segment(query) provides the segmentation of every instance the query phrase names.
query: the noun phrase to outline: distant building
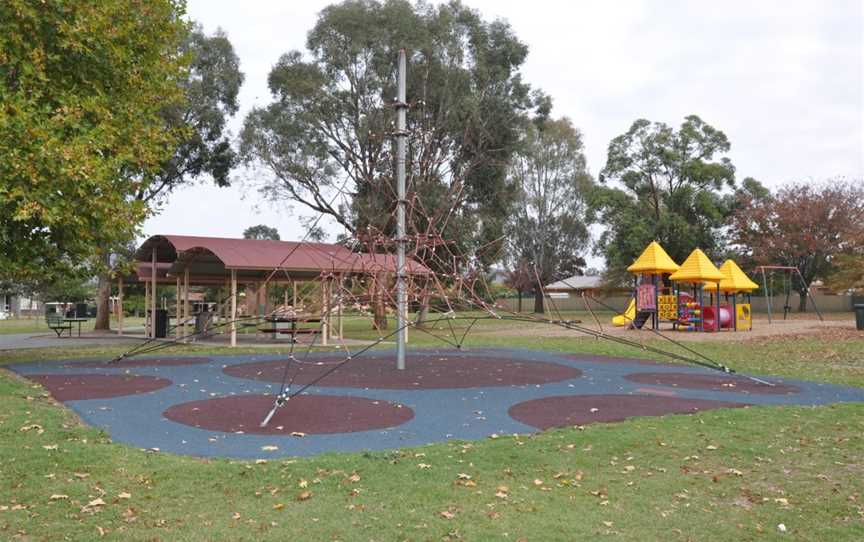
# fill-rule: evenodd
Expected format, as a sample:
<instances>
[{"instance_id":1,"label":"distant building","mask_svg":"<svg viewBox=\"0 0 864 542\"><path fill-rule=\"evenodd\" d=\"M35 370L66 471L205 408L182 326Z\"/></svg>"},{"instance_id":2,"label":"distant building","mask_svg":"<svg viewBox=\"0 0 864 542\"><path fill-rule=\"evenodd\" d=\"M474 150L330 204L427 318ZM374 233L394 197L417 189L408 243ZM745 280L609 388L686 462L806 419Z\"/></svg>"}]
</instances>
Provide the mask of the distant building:
<instances>
[{"instance_id":1,"label":"distant building","mask_svg":"<svg viewBox=\"0 0 864 542\"><path fill-rule=\"evenodd\" d=\"M42 310L42 305L37 299L12 292L4 292L0 294L0 319L25 316L36 316L41 314Z\"/></svg>"},{"instance_id":2,"label":"distant building","mask_svg":"<svg viewBox=\"0 0 864 542\"><path fill-rule=\"evenodd\" d=\"M597 296L603 288L603 279L599 276L591 276L577 275L553 283L545 286L544 289L552 299L565 299L572 296L579 297L583 292L588 295Z\"/></svg>"}]
</instances>

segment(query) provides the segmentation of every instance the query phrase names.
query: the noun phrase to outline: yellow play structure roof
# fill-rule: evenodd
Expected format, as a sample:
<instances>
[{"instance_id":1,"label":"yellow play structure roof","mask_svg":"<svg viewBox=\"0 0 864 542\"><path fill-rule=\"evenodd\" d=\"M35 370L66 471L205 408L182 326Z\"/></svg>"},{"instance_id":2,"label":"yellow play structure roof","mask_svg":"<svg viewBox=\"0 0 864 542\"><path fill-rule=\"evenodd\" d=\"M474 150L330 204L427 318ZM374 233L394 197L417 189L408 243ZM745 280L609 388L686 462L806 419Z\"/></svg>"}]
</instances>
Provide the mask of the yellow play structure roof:
<instances>
[{"instance_id":1,"label":"yellow play structure roof","mask_svg":"<svg viewBox=\"0 0 864 542\"><path fill-rule=\"evenodd\" d=\"M725 276L720 281L720 291L725 292L750 292L759 286L747 276L733 260L727 259L718 270ZM705 284L715 289L717 282L709 282Z\"/></svg>"},{"instance_id":2,"label":"yellow play structure roof","mask_svg":"<svg viewBox=\"0 0 864 542\"><path fill-rule=\"evenodd\" d=\"M633 273L673 273L678 271L679 267L666 252L658 242L652 241L645 249L635 262L626 269Z\"/></svg>"},{"instance_id":3,"label":"yellow play structure roof","mask_svg":"<svg viewBox=\"0 0 864 542\"><path fill-rule=\"evenodd\" d=\"M696 248L681 265L679 269L669 277L670 280L678 282L701 282L710 281L715 283L723 279L724 276L700 249Z\"/></svg>"}]
</instances>

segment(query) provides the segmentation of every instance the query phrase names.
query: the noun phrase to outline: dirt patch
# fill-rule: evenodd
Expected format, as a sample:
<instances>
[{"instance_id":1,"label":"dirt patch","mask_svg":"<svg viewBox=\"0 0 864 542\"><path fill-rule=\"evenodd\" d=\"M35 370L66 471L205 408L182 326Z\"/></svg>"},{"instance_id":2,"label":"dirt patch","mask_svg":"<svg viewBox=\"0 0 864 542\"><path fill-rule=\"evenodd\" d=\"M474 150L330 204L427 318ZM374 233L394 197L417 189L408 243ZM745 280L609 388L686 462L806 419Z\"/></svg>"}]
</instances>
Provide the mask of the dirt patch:
<instances>
[{"instance_id":1,"label":"dirt patch","mask_svg":"<svg viewBox=\"0 0 864 542\"><path fill-rule=\"evenodd\" d=\"M749 331L693 332L672 330L671 324L663 323L659 332L677 341L692 342L770 342L791 337L811 338L823 336L840 340L856 340L864 339L864 332L855 331L853 320L827 320L821 323L818 319L801 317L788 320L775 320L770 325L767 319L757 318L753 320L753 329ZM532 324L507 330L507 336L554 338L567 337L571 338L592 337L586 333L549 324ZM603 323L602 333L614 337L620 337L642 343L663 339L649 329L634 330ZM601 332L595 323L586 321L580 326L594 332Z\"/></svg>"},{"instance_id":2,"label":"dirt patch","mask_svg":"<svg viewBox=\"0 0 864 542\"><path fill-rule=\"evenodd\" d=\"M328 434L364 431L398 426L414 418L413 410L405 406L385 401L357 397L324 395L302 395L292 398L279 408L267 426L263 428L259 425L275 403L272 395L242 395L190 402L172 406L163 413L164 417L175 422L203 429L232 433L241 432L251 434Z\"/></svg>"},{"instance_id":3,"label":"dirt patch","mask_svg":"<svg viewBox=\"0 0 864 542\"><path fill-rule=\"evenodd\" d=\"M574 396L555 396L532 400L516 404L509 409L508 414L516 420L540 429L597 423L622 421L628 418L642 416L656 416L674 413L687 414L716 408L741 408L749 405L742 403L643 395L578 395Z\"/></svg>"}]
</instances>

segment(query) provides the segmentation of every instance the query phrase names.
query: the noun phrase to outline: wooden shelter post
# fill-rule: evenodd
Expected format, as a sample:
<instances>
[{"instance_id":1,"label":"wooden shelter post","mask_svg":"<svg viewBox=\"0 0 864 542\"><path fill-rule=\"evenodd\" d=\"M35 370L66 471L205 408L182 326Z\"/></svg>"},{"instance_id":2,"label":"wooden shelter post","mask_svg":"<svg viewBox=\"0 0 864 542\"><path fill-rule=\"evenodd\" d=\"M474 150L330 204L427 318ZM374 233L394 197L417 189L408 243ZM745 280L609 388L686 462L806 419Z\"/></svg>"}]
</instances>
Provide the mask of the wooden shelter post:
<instances>
[{"instance_id":1,"label":"wooden shelter post","mask_svg":"<svg viewBox=\"0 0 864 542\"><path fill-rule=\"evenodd\" d=\"M237 281L236 270L232 269L230 278L231 286L231 293L230 338L230 347L236 347L237 335L236 319L237 315Z\"/></svg>"},{"instance_id":2,"label":"wooden shelter post","mask_svg":"<svg viewBox=\"0 0 864 542\"><path fill-rule=\"evenodd\" d=\"M321 282L322 308L321 323L321 346L328 346L328 337L330 329L329 320L329 296L328 279L322 279Z\"/></svg>"},{"instance_id":3,"label":"wooden shelter post","mask_svg":"<svg viewBox=\"0 0 864 542\"><path fill-rule=\"evenodd\" d=\"M344 339L343 330L343 313L344 291L344 275L340 275L339 282L339 290L337 311L338 327L338 337L340 340Z\"/></svg>"},{"instance_id":4,"label":"wooden shelter post","mask_svg":"<svg viewBox=\"0 0 864 542\"><path fill-rule=\"evenodd\" d=\"M184 270L183 302L183 335L184 337L188 336L187 323L190 315L189 298L189 269L188 264ZM190 342L187 338L185 342Z\"/></svg>"},{"instance_id":5,"label":"wooden shelter post","mask_svg":"<svg viewBox=\"0 0 864 542\"><path fill-rule=\"evenodd\" d=\"M149 312L150 290L150 282L145 280L144 311L145 323L144 321L145 333L145 337L150 337L150 325Z\"/></svg>"},{"instance_id":6,"label":"wooden shelter post","mask_svg":"<svg viewBox=\"0 0 864 542\"><path fill-rule=\"evenodd\" d=\"M150 327L151 332L150 337L155 339L156 335L155 318L155 313L157 305L157 271L156 267L157 259L157 253L155 245L151 252L151 301L150 306L151 310Z\"/></svg>"},{"instance_id":7,"label":"wooden shelter post","mask_svg":"<svg viewBox=\"0 0 864 542\"><path fill-rule=\"evenodd\" d=\"M175 283L175 339L180 339L181 335L181 299L182 301L181 292L181 280L178 274Z\"/></svg>"}]
</instances>

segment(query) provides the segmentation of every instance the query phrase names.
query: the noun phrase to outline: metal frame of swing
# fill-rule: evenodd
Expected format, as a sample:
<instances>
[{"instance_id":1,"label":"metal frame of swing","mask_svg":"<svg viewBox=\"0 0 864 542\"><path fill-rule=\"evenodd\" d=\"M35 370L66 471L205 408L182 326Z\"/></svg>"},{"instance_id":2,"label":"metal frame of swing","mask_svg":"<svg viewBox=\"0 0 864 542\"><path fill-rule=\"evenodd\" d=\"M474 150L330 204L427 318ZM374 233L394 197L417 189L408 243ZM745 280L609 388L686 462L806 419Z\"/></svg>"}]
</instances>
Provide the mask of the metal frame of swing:
<instances>
[{"instance_id":1,"label":"metal frame of swing","mask_svg":"<svg viewBox=\"0 0 864 542\"><path fill-rule=\"evenodd\" d=\"M769 324L773 323L772 315L773 297L773 289L769 287L766 272L766 270L773 271L779 270L784 272L784 288L786 296L784 307L784 320L786 320L791 309L789 304L791 293L791 276L793 272L796 273L803 286L805 283L804 279L798 267L793 266L765 265L765 266L756 266L755 271L761 274L763 283L762 285L763 293L766 298L766 304L768 315ZM809 285L806 288L806 296L810 301L819 318L820 322L824 322L824 318L815 301L811 293ZM773 284L773 273L771 273L772 281Z\"/></svg>"}]
</instances>

